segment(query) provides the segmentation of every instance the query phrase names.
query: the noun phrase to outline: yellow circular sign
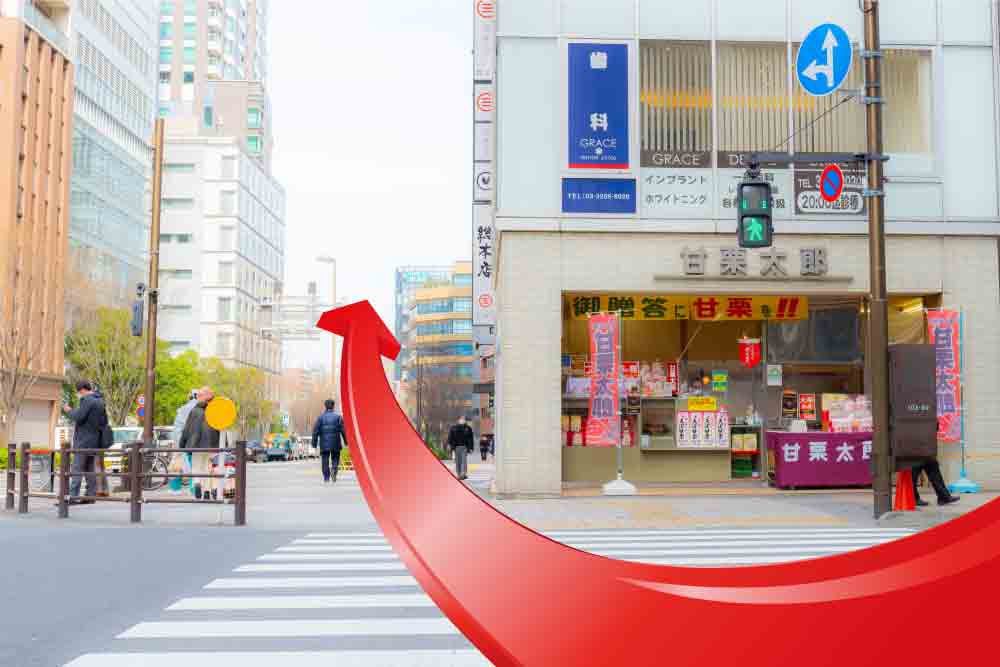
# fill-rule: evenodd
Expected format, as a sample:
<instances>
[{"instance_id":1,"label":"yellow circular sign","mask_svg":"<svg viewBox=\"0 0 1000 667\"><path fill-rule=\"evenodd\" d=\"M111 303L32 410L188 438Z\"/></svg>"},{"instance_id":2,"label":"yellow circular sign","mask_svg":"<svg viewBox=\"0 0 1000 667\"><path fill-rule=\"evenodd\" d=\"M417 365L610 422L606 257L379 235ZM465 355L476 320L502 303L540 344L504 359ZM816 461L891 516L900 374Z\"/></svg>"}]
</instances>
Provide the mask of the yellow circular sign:
<instances>
[{"instance_id":1,"label":"yellow circular sign","mask_svg":"<svg viewBox=\"0 0 1000 667\"><path fill-rule=\"evenodd\" d=\"M231 427L235 421L237 413L236 407L233 401L224 397L216 397L207 404L206 411L206 421L212 428L218 431L223 431Z\"/></svg>"}]
</instances>

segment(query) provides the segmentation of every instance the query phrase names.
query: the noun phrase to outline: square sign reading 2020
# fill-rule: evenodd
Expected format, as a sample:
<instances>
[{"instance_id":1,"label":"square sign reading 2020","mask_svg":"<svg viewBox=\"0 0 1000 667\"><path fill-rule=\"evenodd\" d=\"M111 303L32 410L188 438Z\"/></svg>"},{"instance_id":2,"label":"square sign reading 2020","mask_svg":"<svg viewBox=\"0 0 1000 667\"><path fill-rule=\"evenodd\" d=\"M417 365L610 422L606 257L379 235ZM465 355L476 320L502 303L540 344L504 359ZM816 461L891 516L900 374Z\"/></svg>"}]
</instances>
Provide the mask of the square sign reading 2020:
<instances>
[{"instance_id":1,"label":"square sign reading 2020","mask_svg":"<svg viewBox=\"0 0 1000 667\"><path fill-rule=\"evenodd\" d=\"M628 169L630 165L629 152L629 61L628 45L623 44L572 43L568 47L568 72L569 142L568 163L569 169Z\"/></svg>"}]
</instances>

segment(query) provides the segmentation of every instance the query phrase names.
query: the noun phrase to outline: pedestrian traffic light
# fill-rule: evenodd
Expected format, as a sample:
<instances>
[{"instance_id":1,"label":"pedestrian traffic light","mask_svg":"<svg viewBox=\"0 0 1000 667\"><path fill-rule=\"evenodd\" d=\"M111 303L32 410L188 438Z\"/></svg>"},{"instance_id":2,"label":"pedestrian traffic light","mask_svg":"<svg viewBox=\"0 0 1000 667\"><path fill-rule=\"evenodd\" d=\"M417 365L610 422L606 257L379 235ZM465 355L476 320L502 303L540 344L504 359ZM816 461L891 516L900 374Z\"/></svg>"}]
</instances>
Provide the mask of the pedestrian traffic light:
<instances>
[{"instance_id":1,"label":"pedestrian traffic light","mask_svg":"<svg viewBox=\"0 0 1000 667\"><path fill-rule=\"evenodd\" d=\"M752 180L740 183L737 188L737 215L739 248L763 248L770 247L773 242L772 207L771 185L765 181Z\"/></svg>"},{"instance_id":2,"label":"pedestrian traffic light","mask_svg":"<svg viewBox=\"0 0 1000 667\"><path fill-rule=\"evenodd\" d=\"M135 337L143 337L143 331L144 307L144 301L140 299L134 302L132 306L132 317L130 322L131 334Z\"/></svg>"}]
</instances>

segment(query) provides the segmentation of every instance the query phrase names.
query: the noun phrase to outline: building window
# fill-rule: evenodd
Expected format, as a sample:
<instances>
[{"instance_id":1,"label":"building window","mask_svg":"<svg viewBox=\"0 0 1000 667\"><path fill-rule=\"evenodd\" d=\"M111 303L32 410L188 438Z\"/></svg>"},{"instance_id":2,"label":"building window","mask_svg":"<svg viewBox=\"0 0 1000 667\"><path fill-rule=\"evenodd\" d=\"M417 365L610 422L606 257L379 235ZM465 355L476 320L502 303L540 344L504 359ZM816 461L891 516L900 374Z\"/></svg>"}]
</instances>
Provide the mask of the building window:
<instances>
[{"instance_id":1,"label":"building window","mask_svg":"<svg viewBox=\"0 0 1000 667\"><path fill-rule=\"evenodd\" d=\"M183 83L188 84L193 84L195 79L195 73L192 71L185 71L183 75Z\"/></svg>"},{"instance_id":2,"label":"building window","mask_svg":"<svg viewBox=\"0 0 1000 667\"><path fill-rule=\"evenodd\" d=\"M472 301L471 297L466 298L465 297L454 299L454 312L465 313L472 313Z\"/></svg>"},{"instance_id":3,"label":"building window","mask_svg":"<svg viewBox=\"0 0 1000 667\"><path fill-rule=\"evenodd\" d=\"M261 137L257 135L249 135L247 139L248 150L254 154L258 154L262 151L262 146Z\"/></svg>"},{"instance_id":4,"label":"building window","mask_svg":"<svg viewBox=\"0 0 1000 667\"><path fill-rule=\"evenodd\" d=\"M248 110L248 115L247 124L250 129L258 129L261 127L262 119L262 112L260 108L250 107Z\"/></svg>"},{"instance_id":5,"label":"building window","mask_svg":"<svg viewBox=\"0 0 1000 667\"><path fill-rule=\"evenodd\" d=\"M161 209L182 210L186 210L193 209L195 200L192 198L161 198Z\"/></svg>"},{"instance_id":6,"label":"building window","mask_svg":"<svg viewBox=\"0 0 1000 667\"><path fill-rule=\"evenodd\" d=\"M195 47L189 47L185 46L183 50L184 64L195 64L196 60L196 52Z\"/></svg>"},{"instance_id":7,"label":"building window","mask_svg":"<svg viewBox=\"0 0 1000 667\"><path fill-rule=\"evenodd\" d=\"M651 40L641 42L640 65L640 90L641 148L644 157L655 152L710 152L712 148L712 93L711 50L709 42L678 42ZM709 160L705 166L712 166Z\"/></svg>"},{"instance_id":8,"label":"building window","mask_svg":"<svg viewBox=\"0 0 1000 667\"><path fill-rule=\"evenodd\" d=\"M164 163L163 168L164 172L177 173L194 173L196 165L193 163Z\"/></svg>"},{"instance_id":9,"label":"building window","mask_svg":"<svg viewBox=\"0 0 1000 667\"><path fill-rule=\"evenodd\" d=\"M173 35L173 22L161 22L160 25L160 39L172 39Z\"/></svg>"},{"instance_id":10,"label":"building window","mask_svg":"<svg viewBox=\"0 0 1000 667\"><path fill-rule=\"evenodd\" d=\"M236 172L236 156L226 156L222 158L222 178L230 179L235 178Z\"/></svg>"},{"instance_id":11,"label":"building window","mask_svg":"<svg viewBox=\"0 0 1000 667\"><path fill-rule=\"evenodd\" d=\"M161 0L160 7L161 15L172 16L175 12L175 4L174 0Z\"/></svg>"},{"instance_id":12,"label":"building window","mask_svg":"<svg viewBox=\"0 0 1000 667\"><path fill-rule=\"evenodd\" d=\"M197 23L191 22L186 22L184 25L184 36L186 40L192 40L197 38Z\"/></svg>"},{"instance_id":13,"label":"building window","mask_svg":"<svg viewBox=\"0 0 1000 667\"><path fill-rule=\"evenodd\" d=\"M884 107L884 152L889 153L912 154L931 154L932 66L931 50L884 49L881 95L892 102Z\"/></svg>"},{"instance_id":14,"label":"building window","mask_svg":"<svg viewBox=\"0 0 1000 667\"><path fill-rule=\"evenodd\" d=\"M203 117L204 127L209 128L214 127L214 122L213 107L206 105L203 110Z\"/></svg>"},{"instance_id":15,"label":"building window","mask_svg":"<svg viewBox=\"0 0 1000 667\"><path fill-rule=\"evenodd\" d=\"M188 312L192 311L192 306L189 304L165 304L161 306L164 311L179 312Z\"/></svg>"},{"instance_id":16,"label":"building window","mask_svg":"<svg viewBox=\"0 0 1000 667\"><path fill-rule=\"evenodd\" d=\"M160 71L159 74L159 82L162 84L170 84L171 74L169 71Z\"/></svg>"},{"instance_id":17,"label":"building window","mask_svg":"<svg viewBox=\"0 0 1000 667\"><path fill-rule=\"evenodd\" d=\"M172 63L173 57L173 47L160 47L160 64L168 64Z\"/></svg>"},{"instance_id":18,"label":"building window","mask_svg":"<svg viewBox=\"0 0 1000 667\"><path fill-rule=\"evenodd\" d=\"M233 191L222 191L220 194L220 210L223 215L234 215L236 211L236 193Z\"/></svg>"},{"instance_id":19,"label":"building window","mask_svg":"<svg viewBox=\"0 0 1000 667\"><path fill-rule=\"evenodd\" d=\"M235 229L230 226L220 227L219 244L219 249L221 250L228 251L235 250Z\"/></svg>"},{"instance_id":20,"label":"building window","mask_svg":"<svg viewBox=\"0 0 1000 667\"><path fill-rule=\"evenodd\" d=\"M229 297L224 297L222 298L218 298L217 305L217 317L218 321L229 321L233 319L233 300Z\"/></svg>"},{"instance_id":21,"label":"building window","mask_svg":"<svg viewBox=\"0 0 1000 667\"><path fill-rule=\"evenodd\" d=\"M171 354L177 354L186 350L191 347L191 342L182 340L172 340L168 342L170 349Z\"/></svg>"},{"instance_id":22,"label":"building window","mask_svg":"<svg viewBox=\"0 0 1000 667\"><path fill-rule=\"evenodd\" d=\"M232 356L233 343L233 336L229 333L221 333L217 335L216 355L224 358Z\"/></svg>"},{"instance_id":23,"label":"building window","mask_svg":"<svg viewBox=\"0 0 1000 667\"><path fill-rule=\"evenodd\" d=\"M192 234L160 234L160 243L172 243L187 244L192 242Z\"/></svg>"},{"instance_id":24,"label":"building window","mask_svg":"<svg viewBox=\"0 0 1000 667\"><path fill-rule=\"evenodd\" d=\"M177 279L188 280L193 277L193 271L189 269L164 269L160 271L161 276L168 279Z\"/></svg>"},{"instance_id":25,"label":"building window","mask_svg":"<svg viewBox=\"0 0 1000 667\"><path fill-rule=\"evenodd\" d=\"M453 279L453 285L463 287L472 285L472 274L456 274Z\"/></svg>"},{"instance_id":26,"label":"building window","mask_svg":"<svg viewBox=\"0 0 1000 667\"><path fill-rule=\"evenodd\" d=\"M720 151L735 152L754 150L764 147L768 149L781 145L789 135L788 110L788 56L786 43L758 44L724 43L718 45L718 131Z\"/></svg>"},{"instance_id":27,"label":"building window","mask_svg":"<svg viewBox=\"0 0 1000 667\"><path fill-rule=\"evenodd\" d=\"M197 11L198 0L184 0L184 12L186 16L192 16L196 15Z\"/></svg>"},{"instance_id":28,"label":"building window","mask_svg":"<svg viewBox=\"0 0 1000 667\"><path fill-rule=\"evenodd\" d=\"M229 285L233 283L234 275L234 266L232 262L219 262L219 284Z\"/></svg>"}]
</instances>

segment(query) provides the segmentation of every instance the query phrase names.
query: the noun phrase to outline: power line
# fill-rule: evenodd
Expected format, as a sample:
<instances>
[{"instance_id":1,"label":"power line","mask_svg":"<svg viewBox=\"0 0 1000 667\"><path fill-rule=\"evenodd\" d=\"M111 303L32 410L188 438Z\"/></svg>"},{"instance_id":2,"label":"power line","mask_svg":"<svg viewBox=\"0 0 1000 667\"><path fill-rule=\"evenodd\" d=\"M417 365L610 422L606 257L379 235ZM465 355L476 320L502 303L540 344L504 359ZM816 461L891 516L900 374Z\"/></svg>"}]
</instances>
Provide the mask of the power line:
<instances>
[{"instance_id":1,"label":"power line","mask_svg":"<svg viewBox=\"0 0 1000 667\"><path fill-rule=\"evenodd\" d=\"M808 124L796 130L783 141L769 151L773 152L786 145L793 138L797 136L802 132L810 128L825 117L833 112L841 106L854 98L854 95L849 95L825 112L821 114Z\"/></svg>"}]
</instances>

